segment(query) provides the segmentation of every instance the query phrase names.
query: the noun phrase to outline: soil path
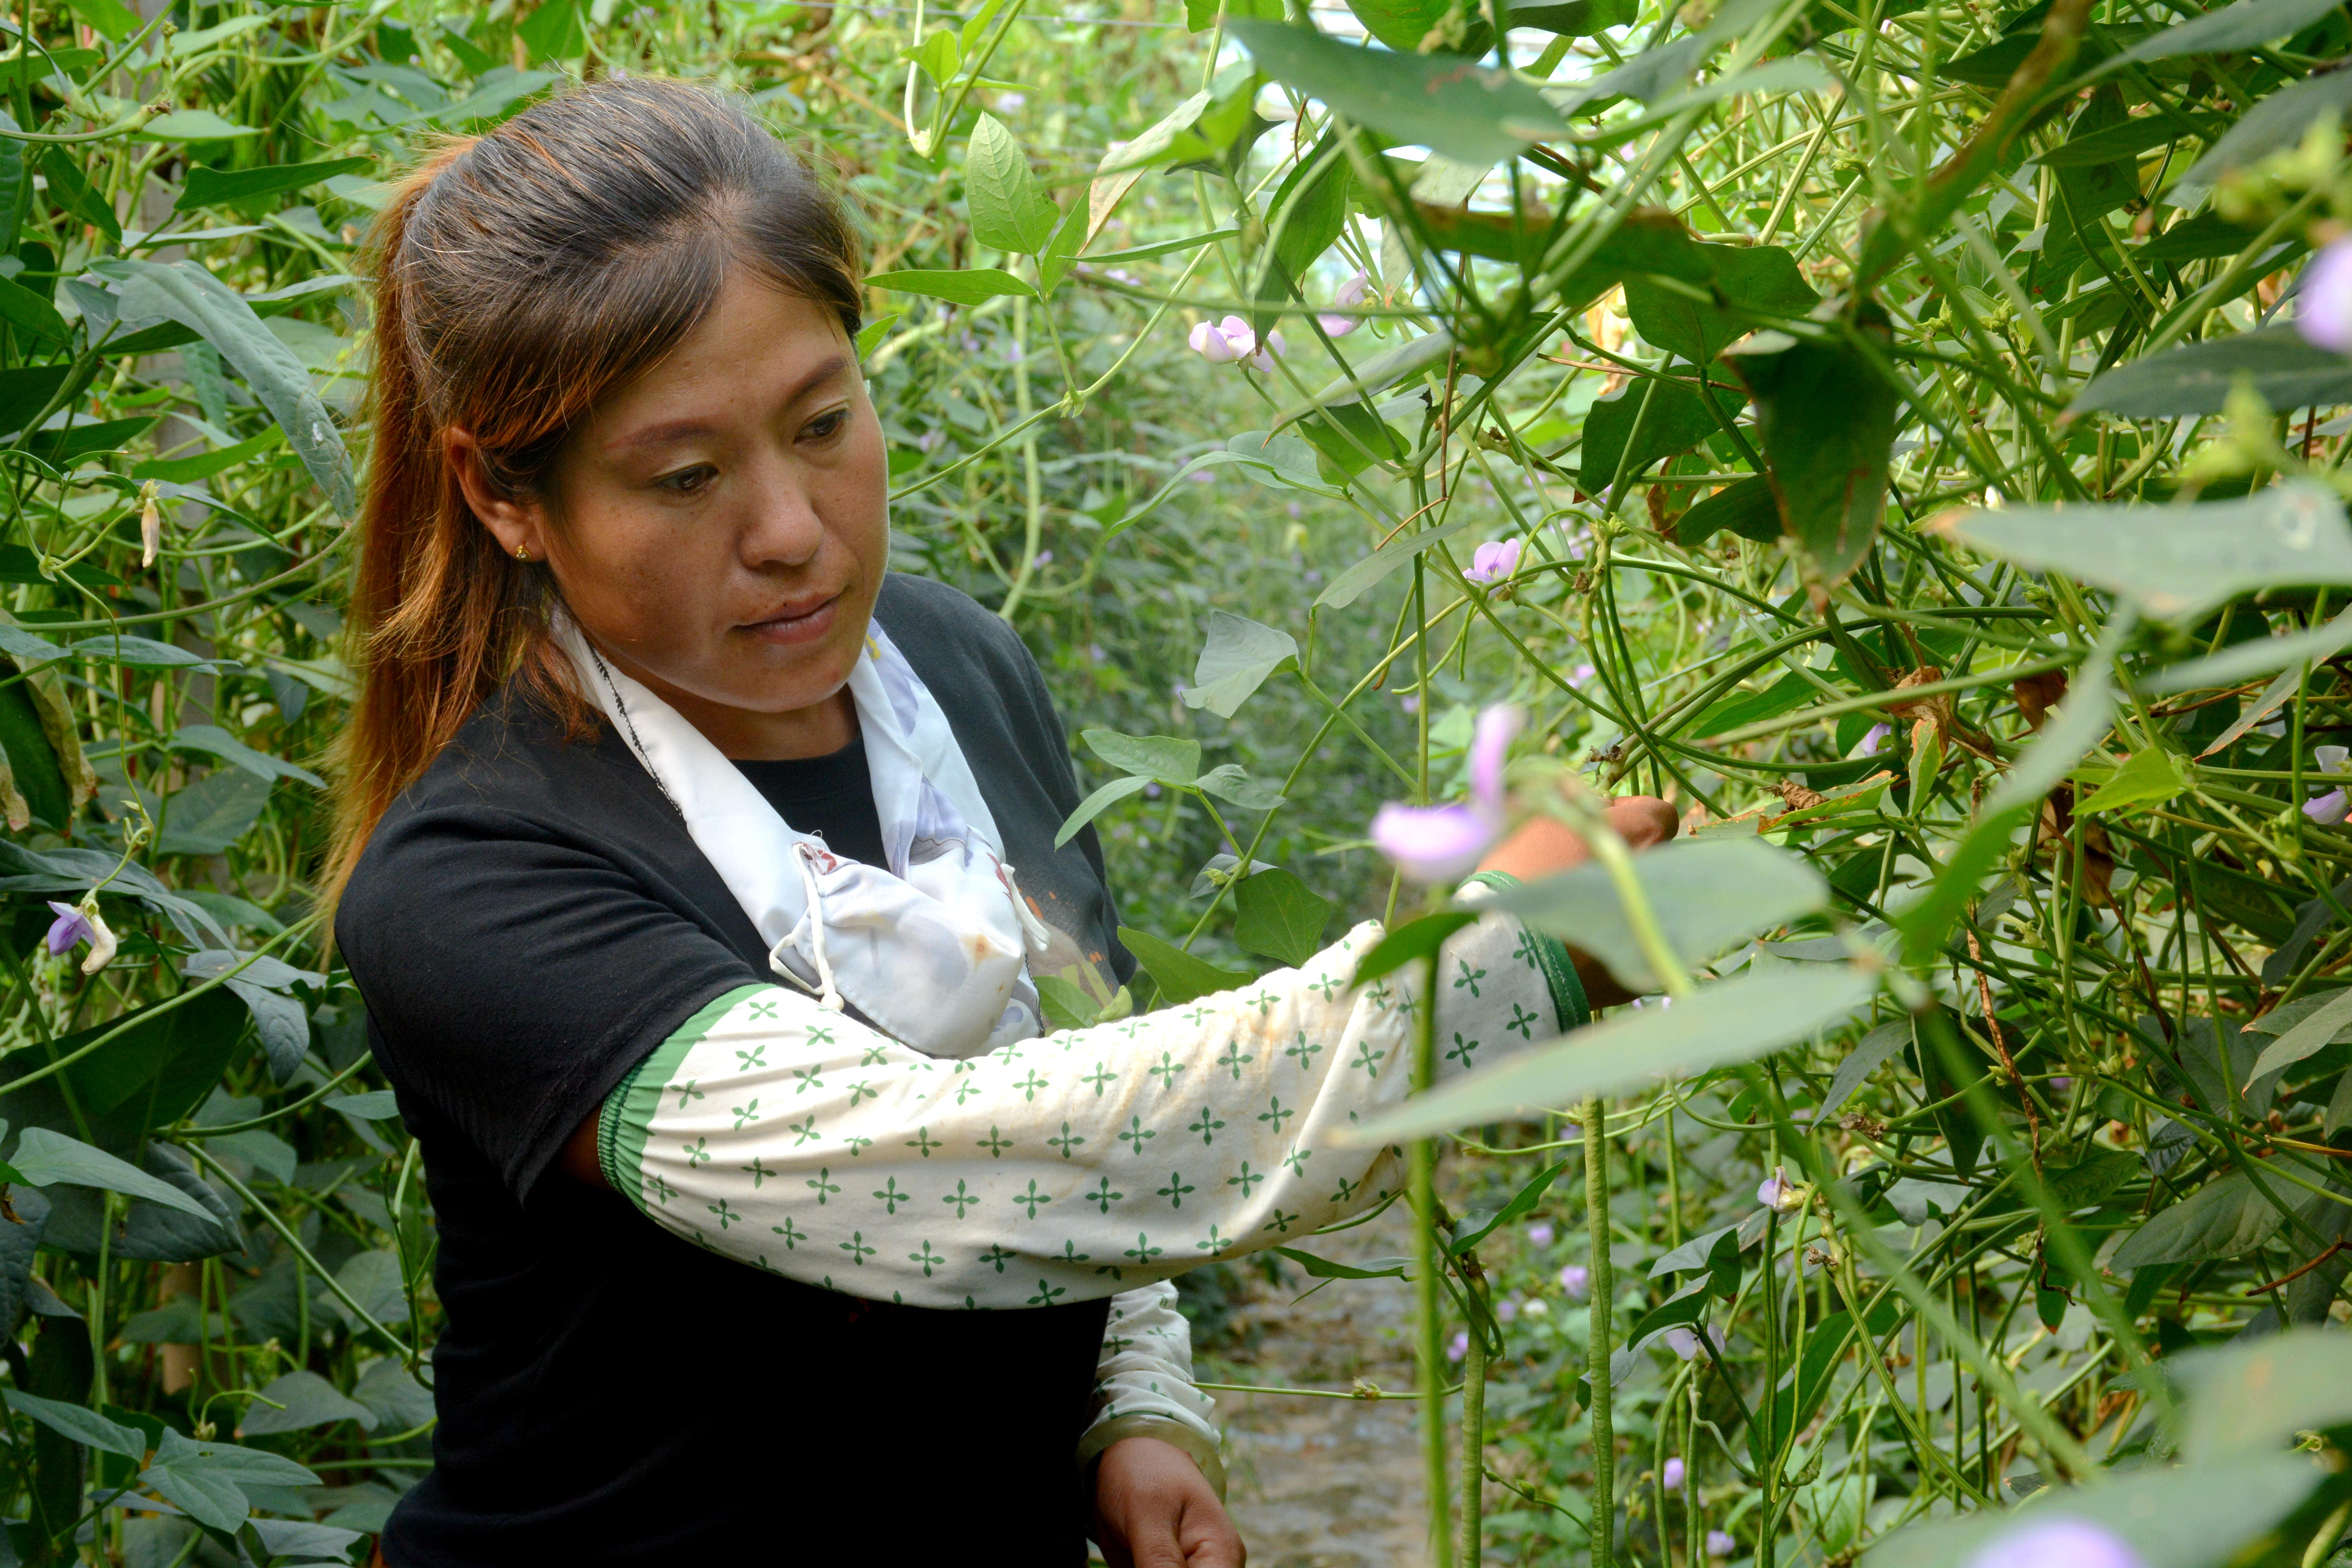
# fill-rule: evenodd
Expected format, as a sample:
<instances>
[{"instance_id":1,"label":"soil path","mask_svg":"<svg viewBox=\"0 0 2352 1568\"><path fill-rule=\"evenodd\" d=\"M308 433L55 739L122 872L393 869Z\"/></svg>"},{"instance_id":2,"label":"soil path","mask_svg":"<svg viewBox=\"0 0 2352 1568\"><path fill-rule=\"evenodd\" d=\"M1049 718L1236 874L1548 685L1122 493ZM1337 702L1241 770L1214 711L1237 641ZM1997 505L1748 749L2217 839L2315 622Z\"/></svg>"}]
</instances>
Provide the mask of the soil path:
<instances>
[{"instance_id":1,"label":"soil path","mask_svg":"<svg viewBox=\"0 0 2352 1568\"><path fill-rule=\"evenodd\" d=\"M1248 1546L1250 1568L1422 1568L1428 1561L1415 1401L1330 1399L1219 1392L1216 1396L1227 1432L1230 1477L1228 1507ZM1245 1359L1202 1356L1202 1376L1218 1382L1346 1390L1360 1377L1391 1392L1413 1386L1411 1287L1400 1279L1336 1280L1297 1300L1310 1281L1287 1264L1291 1286L1270 1286L1252 1268L1250 1297L1241 1311ZM1404 1254L1412 1245L1410 1221L1401 1205L1368 1226L1314 1242L1317 1254L1352 1263Z\"/></svg>"}]
</instances>

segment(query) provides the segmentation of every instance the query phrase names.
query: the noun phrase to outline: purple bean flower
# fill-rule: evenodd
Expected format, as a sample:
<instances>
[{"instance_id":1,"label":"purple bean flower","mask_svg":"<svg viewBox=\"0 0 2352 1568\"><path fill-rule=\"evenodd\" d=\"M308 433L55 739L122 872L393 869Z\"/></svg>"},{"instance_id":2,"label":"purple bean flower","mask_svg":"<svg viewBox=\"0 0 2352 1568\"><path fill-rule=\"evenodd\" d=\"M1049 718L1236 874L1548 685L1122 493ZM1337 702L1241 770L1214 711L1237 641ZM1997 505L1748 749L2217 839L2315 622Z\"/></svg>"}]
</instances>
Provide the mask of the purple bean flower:
<instances>
[{"instance_id":1,"label":"purple bean flower","mask_svg":"<svg viewBox=\"0 0 2352 1568\"><path fill-rule=\"evenodd\" d=\"M1699 1340L1691 1329L1678 1326L1666 1330L1661 1337L1663 1342L1682 1361L1690 1361L1699 1354Z\"/></svg>"},{"instance_id":2,"label":"purple bean flower","mask_svg":"<svg viewBox=\"0 0 2352 1568\"><path fill-rule=\"evenodd\" d=\"M1524 712L1513 705L1495 705L1484 710L1476 721L1469 759L1472 801L1423 808L1388 802L1377 812L1370 829L1371 839L1408 879L1425 884L1450 882L1466 874L1500 837L1506 825L1503 771L1509 745L1524 723Z\"/></svg>"},{"instance_id":3,"label":"purple bean flower","mask_svg":"<svg viewBox=\"0 0 2352 1568\"><path fill-rule=\"evenodd\" d=\"M1191 348L1213 363L1229 363L1239 357L1231 341L1216 323L1202 321L1193 327L1187 340ZM1235 321L1239 318L1227 318Z\"/></svg>"},{"instance_id":4,"label":"purple bean flower","mask_svg":"<svg viewBox=\"0 0 2352 1568\"><path fill-rule=\"evenodd\" d=\"M2352 813L2352 803L2348 803L2346 790L2341 787L2317 795L2304 805L2303 811L2309 819L2319 826L2338 826ZM2347 747L2330 745L2315 748L2314 758L2322 775L2335 774L2342 768L2349 753Z\"/></svg>"},{"instance_id":5,"label":"purple bean flower","mask_svg":"<svg viewBox=\"0 0 2352 1568\"><path fill-rule=\"evenodd\" d=\"M1472 566L1463 574L1466 581L1484 586L1508 578L1516 573L1524 549L1524 542L1517 537L1505 541L1485 542L1476 547Z\"/></svg>"},{"instance_id":6,"label":"purple bean flower","mask_svg":"<svg viewBox=\"0 0 2352 1568\"><path fill-rule=\"evenodd\" d=\"M2308 342L2339 353L2352 353L2352 239L2340 239L2324 248L2301 275L2296 300L2295 328Z\"/></svg>"},{"instance_id":7,"label":"purple bean flower","mask_svg":"<svg viewBox=\"0 0 2352 1568\"><path fill-rule=\"evenodd\" d=\"M1361 304L1369 292L1370 279L1365 273L1359 270L1339 285L1334 295L1333 305L1340 309L1351 309ZM1360 317L1323 314L1317 317L1325 332L1334 338L1344 336L1355 330L1362 322Z\"/></svg>"},{"instance_id":8,"label":"purple bean flower","mask_svg":"<svg viewBox=\"0 0 2352 1568\"><path fill-rule=\"evenodd\" d=\"M1469 1344L1469 1339L1466 1331L1459 1331L1447 1348L1447 1359L1457 1363L1465 1359Z\"/></svg>"},{"instance_id":9,"label":"purple bean flower","mask_svg":"<svg viewBox=\"0 0 2352 1568\"><path fill-rule=\"evenodd\" d=\"M1784 1168L1776 1166L1774 1173L1760 1184L1756 1193L1759 1203L1784 1215L1795 1213L1804 1206L1805 1195L1801 1184L1792 1183L1787 1178Z\"/></svg>"},{"instance_id":10,"label":"purple bean flower","mask_svg":"<svg viewBox=\"0 0 2352 1568\"><path fill-rule=\"evenodd\" d=\"M1564 1291L1571 1300L1584 1301L1590 1294L1591 1278L1589 1267L1571 1263L1559 1270L1558 1279Z\"/></svg>"},{"instance_id":11,"label":"purple bean flower","mask_svg":"<svg viewBox=\"0 0 2352 1568\"><path fill-rule=\"evenodd\" d=\"M1705 1541L1705 1551L1709 1557L1730 1557L1738 1549L1738 1542L1735 1537L1727 1532L1718 1530L1711 1530L1706 1534Z\"/></svg>"},{"instance_id":12,"label":"purple bean flower","mask_svg":"<svg viewBox=\"0 0 2352 1568\"><path fill-rule=\"evenodd\" d=\"M48 905L58 917L47 932L46 941L48 952L53 956L61 955L78 944L94 940L94 931L87 916L72 906L51 900Z\"/></svg>"},{"instance_id":13,"label":"purple bean flower","mask_svg":"<svg viewBox=\"0 0 2352 1568\"><path fill-rule=\"evenodd\" d=\"M1683 1487L1685 1476L1685 1465L1683 1458L1669 1458L1664 1464L1661 1479L1663 1489L1667 1491L1677 1491Z\"/></svg>"},{"instance_id":14,"label":"purple bean flower","mask_svg":"<svg viewBox=\"0 0 2352 1568\"><path fill-rule=\"evenodd\" d=\"M1891 726L1885 723L1878 723L1866 732L1851 755L1857 756L1875 756L1892 731Z\"/></svg>"},{"instance_id":15,"label":"purple bean flower","mask_svg":"<svg viewBox=\"0 0 2352 1568\"><path fill-rule=\"evenodd\" d=\"M1247 321L1237 315L1229 315L1215 324L1204 321L1195 326L1188 337L1189 346L1213 363L1244 361L1264 373L1274 370L1274 357L1286 353L1286 345L1279 331L1269 331L1262 346Z\"/></svg>"},{"instance_id":16,"label":"purple bean flower","mask_svg":"<svg viewBox=\"0 0 2352 1568\"><path fill-rule=\"evenodd\" d=\"M1968 1568L2144 1568L2142 1559L2121 1539L2102 1527L2074 1519L2054 1517L2033 1521L2000 1533L1968 1561Z\"/></svg>"},{"instance_id":17,"label":"purple bean flower","mask_svg":"<svg viewBox=\"0 0 2352 1568\"><path fill-rule=\"evenodd\" d=\"M1495 1314L1498 1321L1507 1324L1515 1321L1520 1310L1520 1303L1516 1296L1500 1299L1495 1305Z\"/></svg>"},{"instance_id":18,"label":"purple bean flower","mask_svg":"<svg viewBox=\"0 0 2352 1568\"><path fill-rule=\"evenodd\" d=\"M2074 1081L2070 1076L2053 1076L2049 1081L2049 1089L2053 1093L2061 1095L2070 1094Z\"/></svg>"},{"instance_id":19,"label":"purple bean flower","mask_svg":"<svg viewBox=\"0 0 2352 1568\"><path fill-rule=\"evenodd\" d=\"M1550 1223L1539 1221L1528 1226L1526 1237L1530 1245L1538 1248L1550 1247L1555 1238L1554 1229Z\"/></svg>"}]
</instances>

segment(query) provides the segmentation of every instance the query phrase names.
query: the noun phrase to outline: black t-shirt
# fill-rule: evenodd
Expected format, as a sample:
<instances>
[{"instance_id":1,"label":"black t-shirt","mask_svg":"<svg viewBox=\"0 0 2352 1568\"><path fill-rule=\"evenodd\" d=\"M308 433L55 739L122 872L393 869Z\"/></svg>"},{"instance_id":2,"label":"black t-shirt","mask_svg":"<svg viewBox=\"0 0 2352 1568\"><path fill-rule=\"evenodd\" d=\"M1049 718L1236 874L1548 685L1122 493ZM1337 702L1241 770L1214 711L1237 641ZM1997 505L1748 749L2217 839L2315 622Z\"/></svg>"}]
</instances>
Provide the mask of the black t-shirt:
<instances>
[{"instance_id":1,"label":"black t-shirt","mask_svg":"<svg viewBox=\"0 0 2352 1568\"><path fill-rule=\"evenodd\" d=\"M373 1049L423 1149L440 1241L436 1280L447 1320L435 1356L436 1467L396 1507L382 1545L392 1568L832 1561L940 1553L1046 1566L1084 1561L1075 1463L1108 1303L1013 1311L946 1312L874 1303L765 1275L697 1248L644 1218L621 1196L576 1183L551 1167L563 1142L633 1066L710 999L744 984L772 982L762 942L652 779L610 730L580 742L512 690L487 705L381 822L342 898L337 936L367 1006ZM1038 972L1089 961L1117 984L1130 973L1091 829L1057 852L1053 835L1080 798L1061 726L1032 657L1009 627L953 588L893 574L877 614L947 713L1030 900L1057 934ZM804 763L742 764L790 822L852 855L880 848L862 747Z\"/></svg>"}]
</instances>

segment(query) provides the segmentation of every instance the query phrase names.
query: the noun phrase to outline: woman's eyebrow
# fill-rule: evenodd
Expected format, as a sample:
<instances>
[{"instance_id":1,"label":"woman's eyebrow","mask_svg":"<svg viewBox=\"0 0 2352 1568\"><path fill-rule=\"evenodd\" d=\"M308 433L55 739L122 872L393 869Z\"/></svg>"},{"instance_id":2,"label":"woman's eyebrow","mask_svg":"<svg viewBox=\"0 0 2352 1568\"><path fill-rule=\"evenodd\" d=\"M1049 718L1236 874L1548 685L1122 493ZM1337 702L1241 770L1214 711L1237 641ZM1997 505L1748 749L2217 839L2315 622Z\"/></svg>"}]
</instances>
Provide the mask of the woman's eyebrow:
<instances>
[{"instance_id":1,"label":"woman's eyebrow","mask_svg":"<svg viewBox=\"0 0 2352 1568\"><path fill-rule=\"evenodd\" d=\"M647 425L610 444L613 450L625 451L656 447L714 433L719 428L715 421L698 418L687 418ZM790 389L782 402L787 406L796 403L816 389L855 369L857 363L852 354L838 353L820 363Z\"/></svg>"}]
</instances>

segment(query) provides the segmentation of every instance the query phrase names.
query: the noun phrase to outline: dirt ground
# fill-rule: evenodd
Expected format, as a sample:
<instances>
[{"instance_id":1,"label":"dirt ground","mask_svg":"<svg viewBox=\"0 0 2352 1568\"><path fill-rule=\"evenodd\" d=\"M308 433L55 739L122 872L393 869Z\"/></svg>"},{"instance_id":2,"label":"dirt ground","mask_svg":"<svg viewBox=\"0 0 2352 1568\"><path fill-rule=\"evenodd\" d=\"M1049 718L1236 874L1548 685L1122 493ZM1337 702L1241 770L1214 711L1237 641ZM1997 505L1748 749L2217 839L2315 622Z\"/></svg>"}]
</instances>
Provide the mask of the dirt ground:
<instances>
[{"instance_id":1,"label":"dirt ground","mask_svg":"<svg viewBox=\"0 0 2352 1568\"><path fill-rule=\"evenodd\" d=\"M1419 1568L1428 1561L1415 1402L1331 1399L1220 1392L1216 1395L1228 1435L1229 1508L1247 1544L1251 1568ZM1239 1311L1248 1360L1202 1356L1201 1375L1212 1381L1346 1390L1360 1377L1388 1390L1411 1390L1414 1381L1410 1335L1412 1288L1401 1279L1335 1280L1297 1300L1311 1281L1289 1265L1290 1287L1271 1286L1251 1270L1250 1298ZM1410 1225L1401 1206L1360 1229L1314 1240L1317 1254L1352 1263L1404 1254L1410 1247Z\"/></svg>"}]
</instances>

